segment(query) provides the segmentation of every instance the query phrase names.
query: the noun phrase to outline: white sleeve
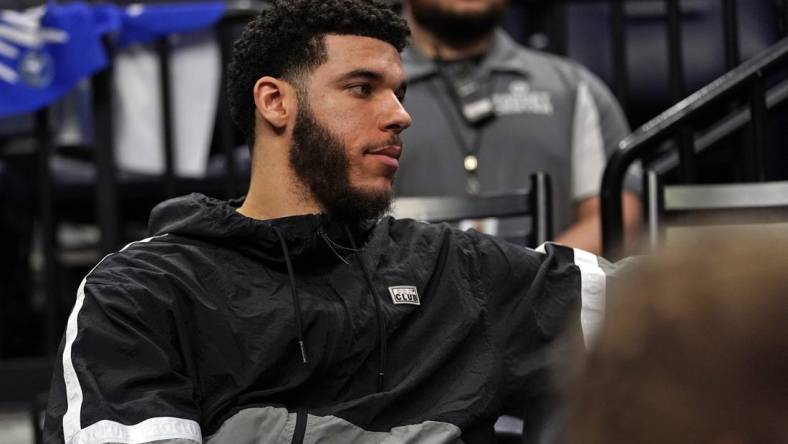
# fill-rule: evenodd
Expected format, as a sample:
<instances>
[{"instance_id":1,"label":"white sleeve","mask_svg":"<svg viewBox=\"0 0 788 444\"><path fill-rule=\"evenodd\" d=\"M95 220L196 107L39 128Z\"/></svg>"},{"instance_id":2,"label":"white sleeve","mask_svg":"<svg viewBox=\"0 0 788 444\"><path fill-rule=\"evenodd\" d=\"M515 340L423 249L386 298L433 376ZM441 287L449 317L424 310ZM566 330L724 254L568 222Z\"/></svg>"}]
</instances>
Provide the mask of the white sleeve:
<instances>
[{"instance_id":1,"label":"white sleeve","mask_svg":"<svg viewBox=\"0 0 788 444\"><path fill-rule=\"evenodd\" d=\"M599 112L588 85L584 80L578 84L573 124L571 155L572 173L571 171L572 197L575 202L598 194L606 160L605 148L600 125Z\"/></svg>"}]
</instances>

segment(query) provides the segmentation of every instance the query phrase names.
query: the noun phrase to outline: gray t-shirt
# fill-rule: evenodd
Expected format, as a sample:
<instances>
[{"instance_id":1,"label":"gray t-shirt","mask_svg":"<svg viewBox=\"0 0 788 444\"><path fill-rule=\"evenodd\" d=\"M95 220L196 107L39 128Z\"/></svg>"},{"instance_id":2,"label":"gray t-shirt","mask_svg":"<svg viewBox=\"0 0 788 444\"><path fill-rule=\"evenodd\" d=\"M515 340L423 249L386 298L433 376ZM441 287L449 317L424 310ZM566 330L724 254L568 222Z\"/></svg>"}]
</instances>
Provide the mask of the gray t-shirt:
<instances>
[{"instance_id":1,"label":"gray t-shirt","mask_svg":"<svg viewBox=\"0 0 788 444\"><path fill-rule=\"evenodd\" d=\"M461 195L467 193L468 175L464 168L465 156L476 140L480 141L474 154L478 160L477 176L479 193L498 192L529 187L529 173L539 170L549 173L553 185L554 233L559 233L575 220L575 203L598 194L607 157L629 131L625 118L616 100L600 80L579 64L560 57L524 48L500 30L496 32L492 50L475 66L477 79L492 100L496 117L476 129L464 120L449 97L449 86L441 78L436 64L412 46L403 51L403 62L409 82L405 106L413 119L413 125L403 133L404 150L395 184L396 196ZM628 186L637 188L637 177L629 177Z\"/></svg>"}]
</instances>

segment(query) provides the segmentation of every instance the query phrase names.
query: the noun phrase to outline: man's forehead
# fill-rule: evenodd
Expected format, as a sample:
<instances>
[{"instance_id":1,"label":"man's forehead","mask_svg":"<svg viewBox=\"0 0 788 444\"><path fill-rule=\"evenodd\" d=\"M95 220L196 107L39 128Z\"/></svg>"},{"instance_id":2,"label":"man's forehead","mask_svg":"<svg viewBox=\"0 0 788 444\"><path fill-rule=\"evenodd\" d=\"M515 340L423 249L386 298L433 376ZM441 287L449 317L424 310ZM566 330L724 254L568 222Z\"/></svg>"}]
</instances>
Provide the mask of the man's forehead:
<instances>
[{"instance_id":1,"label":"man's forehead","mask_svg":"<svg viewBox=\"0 0 788 444\"><path fill-rule=\"evenodd\" d=\"M327 60L322 66L334 74L340 75L347 72L365 70L377 72L388 78L399 80L404 78L400 55L394 46L384 41L374 38L362 36L329 34L324 37L327 56Z\"/></svg>"}]
</instances>

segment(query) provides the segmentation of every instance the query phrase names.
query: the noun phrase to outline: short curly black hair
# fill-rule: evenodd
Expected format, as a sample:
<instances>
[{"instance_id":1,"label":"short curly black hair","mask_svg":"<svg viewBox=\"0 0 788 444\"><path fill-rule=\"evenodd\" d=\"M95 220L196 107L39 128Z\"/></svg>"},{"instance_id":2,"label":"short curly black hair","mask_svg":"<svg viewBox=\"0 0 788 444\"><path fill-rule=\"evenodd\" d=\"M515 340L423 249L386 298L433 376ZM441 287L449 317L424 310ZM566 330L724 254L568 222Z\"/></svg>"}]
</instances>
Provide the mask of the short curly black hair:
<instances>
[{"instance_id":1,"label":"short curly black hair","mask_svg":"<svg viewBox=\"0 0 788 444\"><path fill-rule=\"evenodd\" d=\"M232 117L244 133L251 149L254 143L255 129L255 106L252 91L257 80L265 75L297 82L300 75L306 74L327 60L324 38L326 34L355 35L375 38L387 42L400 51L407 45L410 33L407 24L391 7L381 0L273 0L258 16L247 25L239 39L234 44L232 60L227 70L227 94Z\"/></svg>"}]
</instances>

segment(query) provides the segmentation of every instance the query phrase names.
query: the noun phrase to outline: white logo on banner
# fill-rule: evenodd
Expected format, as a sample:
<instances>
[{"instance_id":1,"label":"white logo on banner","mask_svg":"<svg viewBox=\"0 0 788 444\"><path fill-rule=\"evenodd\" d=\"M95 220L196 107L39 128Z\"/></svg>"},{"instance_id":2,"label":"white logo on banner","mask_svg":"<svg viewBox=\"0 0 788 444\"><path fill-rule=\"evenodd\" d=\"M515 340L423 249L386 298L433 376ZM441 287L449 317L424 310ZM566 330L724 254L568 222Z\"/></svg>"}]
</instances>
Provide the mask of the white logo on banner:
<instances>
[{"instance_id":1,"label":"white logo on banner","mask_svg":"<svg viewBox=\"0 0 788 444\"><path fill-rule=\"evenodd\" d=\"M42 88L50 84L54 76L54 66L51 56L45 51L41 49L45 44L52 43L62 44L68 41L68 36L63 30L42 27L40 22L45 13L45 7L36 7L21 12L6 10L0 11L0 80L14 85L21 79L30 86ZM8 63L19 60L19 72ZM23 51L19 48L28 49Z\"/></svg>"}]
</instances>

